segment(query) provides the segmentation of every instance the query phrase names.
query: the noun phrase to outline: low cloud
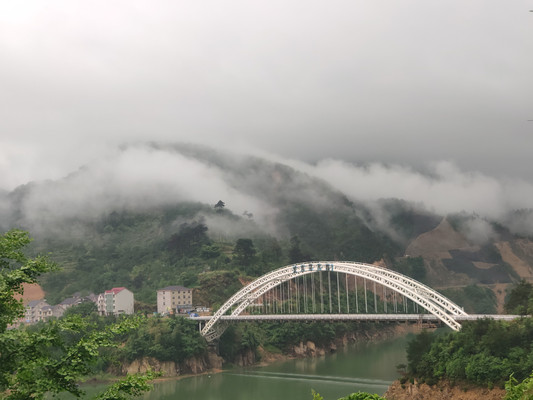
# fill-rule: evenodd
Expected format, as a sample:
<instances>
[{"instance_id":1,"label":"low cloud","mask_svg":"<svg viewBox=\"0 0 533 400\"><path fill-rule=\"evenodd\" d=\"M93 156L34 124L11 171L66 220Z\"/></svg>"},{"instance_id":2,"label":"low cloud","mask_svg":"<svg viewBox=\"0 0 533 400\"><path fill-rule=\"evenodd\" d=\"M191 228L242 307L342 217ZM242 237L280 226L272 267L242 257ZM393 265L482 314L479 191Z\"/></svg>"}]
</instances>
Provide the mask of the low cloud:
<instances>
[{"instance_id":1,"label":"low cloud","mask_svg":"<svg viewBox=\"0 0 533 400\"><path fill-rule=\"evenodd\" d=\"M379 199L388 198L396 198L415 203L421 203L430 211L443 215L460 212L477 213L487 217L499 219L512 210L524 208L533 208L533 185L526 181L492 177L478 172L462 171L452 162L444 161L432 163L423 172L401 165L386 165L377 163L361 166L337 160L329 159L312 166L299 163L298 166L307 172L322 179L351 198L371 203Z\"/></svg>"},{"instance_id":2,"label":"low cloud","mask_svg":"<svg viewBox=\"0 0 533 400\"><path fill-rule=\"evenodd\" d=\"M311 164L300 161L282 160L273 156L253 156L214 150L209 148L181 145L138 144L125 147L94 161L63 179L36 183L16 189L25 193L16 205L22 220L32 229L46 229L61 219L93 219L115 210L141 210L188 201L214 205L219 200L223 200L234 214L242 215L246 212L253 213L253 223L238 224L228 229L219 218L211 218L208 223L221 235L227 230L246 233L259 229L272 233L276 232L275 220L280 199L301 200L322 207L334 207L344 195L353 201L366 204L373 217L374 227L388 233L397 240L402 240L388 225L390 216L378 200L385 199L398 199L409 202L409 206L423 213L445 215L457 213L476 214L481 218L470 221L464 233L473 242L487 241L495 235L488 221L499 221L518 233L533 234L533 215L525 211L523 218L517 218L513 211L533 209L533 185L525 181L492 177L482 173L462 170L452 162L444 161L430 164L424 171L401 165L388 165L376 163L361 165L330 159ZM5 216L12 213L0 197L0 211Z\"/></svg>"},{"instance_id":3,"label":"low cloud","mask_svg":"<svg viewBox=\"0 0 533 400\"><path fill-rule=\"evenodd\" d=\"M68 219L90 220L115 210L146 210L155 207L184 202L199 202L213 205L222 198L235 213L240 214L247 210L254 210L256 219L260 220L266 213L259 212L270 208L260 200L239 191L225 181L226 172L217 167L178 153L155 149L147 146L132 146L117 152L112 156L98 160L59 180L39 182L19 189L26 192L18 206L23 217L23 221L33 229L41 230L59 220Z\"/></svg>"}]
</instances>

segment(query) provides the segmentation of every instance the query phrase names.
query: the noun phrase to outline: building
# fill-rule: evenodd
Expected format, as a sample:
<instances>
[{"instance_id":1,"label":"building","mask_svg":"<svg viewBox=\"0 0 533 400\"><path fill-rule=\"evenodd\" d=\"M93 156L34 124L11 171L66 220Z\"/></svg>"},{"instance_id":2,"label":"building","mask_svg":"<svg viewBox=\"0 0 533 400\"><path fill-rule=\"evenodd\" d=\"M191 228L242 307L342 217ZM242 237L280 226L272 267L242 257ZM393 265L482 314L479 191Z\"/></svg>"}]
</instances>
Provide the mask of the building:
<instances>
[{"instance_id":1,"label":"building","mask_svg":"<svg viewBox=\"0 0 533 400\"><path fill-rule=\"evenodd\" d=\"M98 296L97 303L98 311L100 315L109 315L134 314L134 297L133 293L124 287L117 287L106 291Z\"/></svg>"},{"instance_id":2,"label":"building","mask_svg":"<svg viewBox=\"0 0 533 400\"><path fill-rule=\"evenodd\" d=\"M20 321L28 324L32 324L41 321L45 321L53 317L58 318L62 317L66 310L71 307L75 306L87 301L91 301L96 302L97 298L94 294L84 297L82 297L78 294L74 294L74 296L66 299L56 305L52 306L47 303L45 299L33 300L28 302L25 307L25 315Z\"/></svg>"},{"instance_id":3,"label":"building","mask_svg":"<svg viewBox=\"0 0 533 400\"><path fill-rule=\"evenodd\" d=\"M63 300L59 305L61 305L65 310L75 305L81 304L83 302L82 298L78 296L74 296Z\"/></svg>"},{"instance_id":4,"label":"building","mask_svg":"<svg viewBox=\"0 0 533 400\"><path fill-rule=\"evenodd\" d=\"M67 310L61 305L54 305L56 306L51 306L51 310L52 316L58 318L62 317L64 313Z\"/></svg>"},{"instance_id":5,"label":"building","mask_svg":"<svg viewBox=\"0 0 533 400\"><path fill-rule=\"evenodd\" d=\"M24 323L31 324L48 319L52 314L52 310L51 306L47 303L45 299L39 300L33 300L29 302L26 306L25 314L24 319Z\"/></svg>"},{"instance_id":6,"label":"building","mask_svg":"<svg viewBox=\"0 0 533 400\"><path fill-rule=\"evenodd\" d=\"M161 314L185 312L192 309L192 289L181 286L170 286L157 290L157 312Z\"/></svg>"}]
</instances>

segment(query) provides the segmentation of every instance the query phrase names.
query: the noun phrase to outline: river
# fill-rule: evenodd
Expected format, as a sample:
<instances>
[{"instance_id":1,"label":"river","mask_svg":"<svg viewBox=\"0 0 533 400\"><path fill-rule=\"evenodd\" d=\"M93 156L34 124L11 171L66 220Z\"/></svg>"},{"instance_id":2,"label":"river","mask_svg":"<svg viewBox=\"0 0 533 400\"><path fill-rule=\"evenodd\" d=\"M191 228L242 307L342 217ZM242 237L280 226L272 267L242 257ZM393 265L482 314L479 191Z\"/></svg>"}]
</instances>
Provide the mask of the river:
<instances>
[{"instance_id":1,"label":"river","mask_svg":"<svg viewBox=\"0 0 533 400\"><path fill-rule=\"evenodd\" d=\"M147 400L187 399L204 400L270 400L274 399L311 400L311 389L317 391L327 400L337 399L350 393L360 391L383 394L391 382L399 377L395 367L401 363L406 363L405 347L409 336L404 336L377 343L353 344L339 350L335 353L322 357L315 358L295 359L275 363L265 367L235 368L218 374L204 375L176 380L170 380L156 383L153 390L143 397Z\"/></svg>"},{"instance_id":2,"label":"river","mask_svg":"<svg viewBox=\"0 0 533 400\"><path fill-rule=\"evenodd\" d=\"M391 382L399 376L395 366L406 362L405 347L412 335L406 335L376 343L361 343L349 345L325 356L314 358L293 359L277 362L264 367L234 368L220 373L165 380L155 383L152 391L144 395L144 400L265 400L312 400L311 392L312 388L319 393L327 400L334 400L357 391L364 391L382 395L387 389ZM93 395L102 391L103 387L99 385L94 387L84 387L89 398ZM60 396L61 399L72 399L73 396Z\"/></svg>"}]
</instances>

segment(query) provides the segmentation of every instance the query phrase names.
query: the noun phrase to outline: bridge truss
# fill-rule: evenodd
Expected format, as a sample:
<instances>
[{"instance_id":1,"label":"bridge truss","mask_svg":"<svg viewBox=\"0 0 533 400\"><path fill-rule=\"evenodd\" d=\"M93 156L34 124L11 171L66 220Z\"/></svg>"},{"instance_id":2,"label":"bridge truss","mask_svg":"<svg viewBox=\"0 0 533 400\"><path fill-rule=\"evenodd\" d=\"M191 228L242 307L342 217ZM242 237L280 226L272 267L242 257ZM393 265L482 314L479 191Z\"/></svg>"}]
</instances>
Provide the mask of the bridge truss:
<instances>
[{"instance_id":1,"label":"bridge truss","mask_svg":"<svg viewBox=\"0 0 533 400\"><path fill-rule=\"evenodd\" d=\"M350 307L358 314L360 309L368 313L367 281L373 283L373 304L375 313L378 314L377 283L381 286L383 292L379 295L382 300L382 308L387 314L387 307L392 307L394 312L398 312L398 306L403 304L404 312L408 313L408 298L418 314L418 305L454 330L458 330L462 327L457 320L458 316L467 316L463 309L433 289L409 277L385 268L364 263L331 261L329 262L312 262L290 265L272 271L258 278L244 287L227 300L206 324L200 333L209 341L217 339L225 331L227 318L221 318L226 315L237 316L249 308L252 314L258 309L263 308L275 313L293 313L332 314L335 302L339 313L344 312L350 313ZM344 284L343 300L347 302L341 304L341 289ZM350 287L352 287L352 299L355 298L355 302L350 302ZM392 304L388 305L390 297L394 298ZM363 298L357 293L364 291ZM337 298L333 298L334 291Z\"/></svg>"}]
</instances>

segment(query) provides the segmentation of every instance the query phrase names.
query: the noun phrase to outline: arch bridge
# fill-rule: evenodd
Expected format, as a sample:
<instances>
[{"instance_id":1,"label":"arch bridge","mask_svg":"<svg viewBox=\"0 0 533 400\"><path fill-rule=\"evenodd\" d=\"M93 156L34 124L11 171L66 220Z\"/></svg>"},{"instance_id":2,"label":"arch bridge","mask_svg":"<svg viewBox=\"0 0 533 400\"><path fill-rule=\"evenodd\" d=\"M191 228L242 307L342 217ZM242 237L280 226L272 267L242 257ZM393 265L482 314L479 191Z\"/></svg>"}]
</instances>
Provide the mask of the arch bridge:
<instances>
[{"instance_id":1,"label":"arch bridge","mask_svg":"<svg viewBox=\"0 0 533 400\"><path fill-rule=\"evenodd\" d=\"M207 341L214 341L225 331L227 321L244 313L257 314L261 311L272 314L333 314L334 308L337 313L364 312L378 312L378 307L385 312L397 313L401 310L407 314L411 308L413 313L419 314L418 306L454 330L462 328L459 322L467 316L463 309L441 294L429 287L407 276L383 267L362 263L342 261L328 261L324 262L309 262L290 265L274 270L256 279L241 289L225 302L200 331Z\"/></svg>"}]
</instances>

